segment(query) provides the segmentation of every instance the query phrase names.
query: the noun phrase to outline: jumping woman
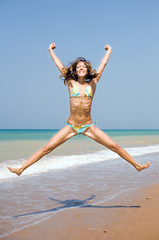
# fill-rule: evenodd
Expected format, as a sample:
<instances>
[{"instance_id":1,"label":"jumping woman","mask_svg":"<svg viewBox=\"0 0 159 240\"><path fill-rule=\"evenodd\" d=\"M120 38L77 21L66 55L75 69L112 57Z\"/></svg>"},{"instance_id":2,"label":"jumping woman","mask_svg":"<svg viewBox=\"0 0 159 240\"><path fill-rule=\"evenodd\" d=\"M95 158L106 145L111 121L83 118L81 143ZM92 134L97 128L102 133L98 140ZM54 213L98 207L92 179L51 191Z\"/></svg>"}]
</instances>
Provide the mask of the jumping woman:
<instances>
[{"instance_id":1,"label":"jumping woman","mask_svg":"<svg viewBox=\"0 0 159 240\"><path fill-rule=\"evenodd\" d=\"M70 99L70 115L67 120L67 124L56 134L52 137L48 144L38 151L33 154L20 168L15 168L7 167L11 172L20 175L23 171L49 153L69 139L78 134L82 134L90 138L103 145L117 154L128 162L135 167L138 172L149 167L152 162L147 162L146 164L140 165L123 149L119 146L106 134L94 125L92 121L91 114L91 108L93 96L94 96L97 84L108 61L112 51L112 48L108 45L105 46L106 53L101 62L99 67L97 71L93 70L90 62L83 58L79 58L74 61L69 67L65 67L57 56L55 55L54 50L56 47L55 43L52 43L49 47L49 51L52 58L55 64L61 73L61 76L64 80L64 84L68 86L69 95Z\"/></svg>"}]
</instances>

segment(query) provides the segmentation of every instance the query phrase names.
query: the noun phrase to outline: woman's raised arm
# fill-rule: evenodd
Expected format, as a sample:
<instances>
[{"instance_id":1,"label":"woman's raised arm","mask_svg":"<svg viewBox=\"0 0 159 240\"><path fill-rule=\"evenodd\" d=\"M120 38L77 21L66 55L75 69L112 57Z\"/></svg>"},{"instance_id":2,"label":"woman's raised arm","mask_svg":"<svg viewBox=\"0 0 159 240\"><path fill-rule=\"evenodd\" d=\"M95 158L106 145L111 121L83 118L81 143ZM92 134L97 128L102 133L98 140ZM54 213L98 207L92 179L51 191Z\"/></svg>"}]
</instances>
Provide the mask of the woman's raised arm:
<instances>
[{"instance_id":1,"label":"woman's raised arm","mask_svg":"<svg viewBox=\"0 0 159 240\"><path fill-rule=\"evenodd\" d=\"M62 73L62 68L65 68L61 61L60 60L55 54L53 50L53 49L57 48L56 47L55 43L51 43L49 47L49 51L52 58L55 64L61 73Z\"/></svg>"},{"instance_id":2,"label":"woman's raised arm","mask_svg":"<svg viewBox=\"0 0 159 240\"><path fill-rule=\"evenodd\" d=\"M108 45L105 46L106 53L101 62L99 67L97 71L98 75L95 79L96 81L97 82L98 82L106 65L108 61L112 51L112 48Z\"/></svg>"}]
</instances>

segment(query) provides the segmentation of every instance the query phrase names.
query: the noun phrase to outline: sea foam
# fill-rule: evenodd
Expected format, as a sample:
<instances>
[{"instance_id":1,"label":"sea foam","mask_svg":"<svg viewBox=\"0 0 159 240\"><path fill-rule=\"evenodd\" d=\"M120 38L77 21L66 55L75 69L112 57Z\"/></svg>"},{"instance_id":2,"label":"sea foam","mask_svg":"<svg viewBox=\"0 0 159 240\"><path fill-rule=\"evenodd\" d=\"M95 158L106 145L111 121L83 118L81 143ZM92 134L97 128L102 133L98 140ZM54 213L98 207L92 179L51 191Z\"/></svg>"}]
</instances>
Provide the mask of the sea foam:
<instances>
[{"instance_id":1,"label":"sea foam","mask_svg":"<svg viewBox=\"0 0 159 240\"><path fill-rule=\"evenodd\" d=\"M22 176L39 174L43 172L54 171L58 171L73 167L77 167L80 165L82 165L94 163L106 161L119 158L119 156L115 153L109 150L101 150L103 151L99 151L92 153L82 154L78 155L56 156L51 155L51 154L44 157L36 163L35 164L31 166L23 172ZM7 160L0 162L0 180L12 178L16 178L17 176L16 174L12 174L7 168L7 166L14 167L12 168L17 168L21 166L27 160L25 159L15 159L13 160ZM128 153L134 157L149 154L158 153L159 151L159 145L149 145L151 146L133 147L125 148L125 150L129 152Z\"/></svg>"}]
</instances>

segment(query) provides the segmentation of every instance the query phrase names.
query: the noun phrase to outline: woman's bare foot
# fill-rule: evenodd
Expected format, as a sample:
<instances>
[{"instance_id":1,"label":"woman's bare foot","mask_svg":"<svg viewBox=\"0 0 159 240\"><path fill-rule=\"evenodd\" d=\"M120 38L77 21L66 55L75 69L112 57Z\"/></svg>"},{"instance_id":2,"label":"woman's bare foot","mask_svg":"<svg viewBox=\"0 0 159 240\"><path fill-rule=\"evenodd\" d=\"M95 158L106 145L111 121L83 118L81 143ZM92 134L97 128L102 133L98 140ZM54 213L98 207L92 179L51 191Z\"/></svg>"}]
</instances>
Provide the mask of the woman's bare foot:
<instances>
[{"instance_id":1,"label":"woman's bare foot","mask_svg":"<svg viewBox=\"0 0 159 240\"><path fill-rule=\"evenodd\" d=\"M22 168L14 168L8 167L8 168L12 173L16 173L19 177L23 171Z\"/></svg>"},{"instance_id":2,"label":"woman's bare foot","mask_svg":"<svg viewBox=\"0 0 159 240\"><path fill-rule=\"evenodd\" d=\"M150 166L151 162L147 162L146 164L141 165L137 165L136 168L138 172L139 170L139 172L144 169L148 168Z\"/></svg>"}]
</instances>

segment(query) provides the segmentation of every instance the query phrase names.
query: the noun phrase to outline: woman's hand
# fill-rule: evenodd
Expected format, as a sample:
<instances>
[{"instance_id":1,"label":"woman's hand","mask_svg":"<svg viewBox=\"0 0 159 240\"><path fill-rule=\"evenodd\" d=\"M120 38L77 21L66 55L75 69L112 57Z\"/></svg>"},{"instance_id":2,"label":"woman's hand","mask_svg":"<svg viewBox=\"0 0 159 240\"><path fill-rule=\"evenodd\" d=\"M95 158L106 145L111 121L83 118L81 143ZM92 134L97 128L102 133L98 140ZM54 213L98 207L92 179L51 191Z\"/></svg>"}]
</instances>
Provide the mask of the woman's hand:
<instances>
[{"instance_id":1,"label":"woman's hand","mask_svg":"<svg viewBox=\"0 0 159 240\"><path fill-rule=\"evenodd\" d=\"M106 46L105 44L105 49L106 51L111 50L113 49L107 44Z\"/></svg>"},{"instance_id":2,"label":"woman's hand","mask_svg":"<svg viewBox=\"0 0 159 240\"><path fill-rule=\"evenodd\" d=\"M55 43L51 43L49 47L49 51L52 50L56 48L56 44Z\"/></svg>"}]
</instances>

